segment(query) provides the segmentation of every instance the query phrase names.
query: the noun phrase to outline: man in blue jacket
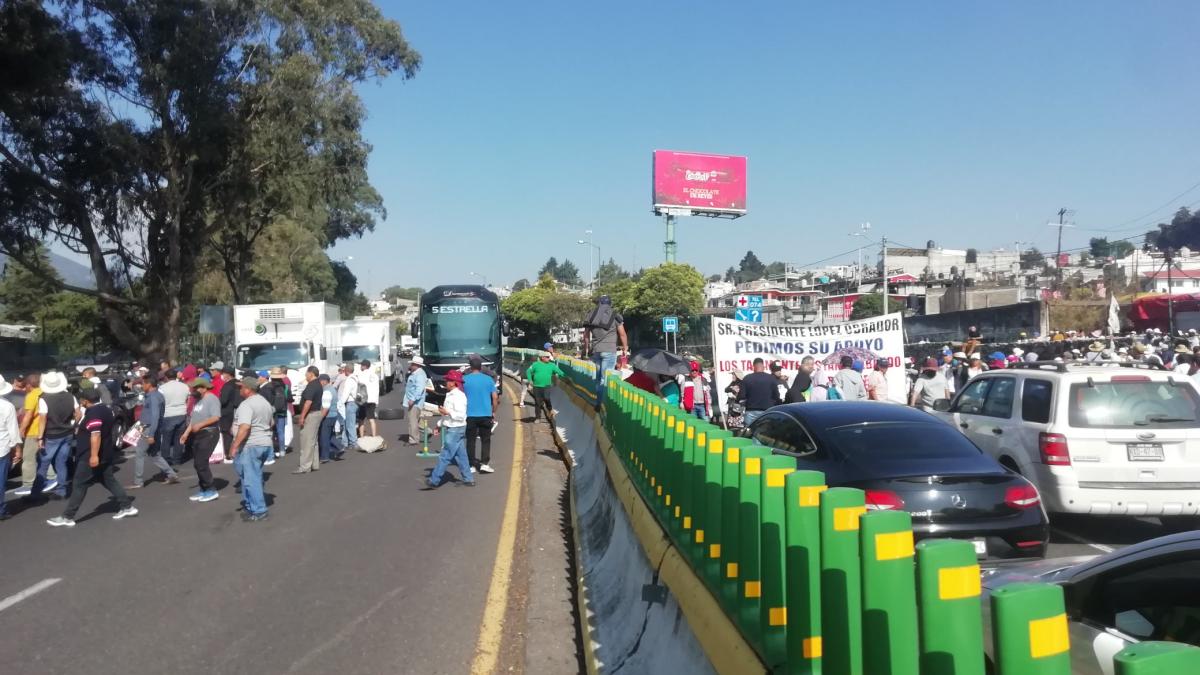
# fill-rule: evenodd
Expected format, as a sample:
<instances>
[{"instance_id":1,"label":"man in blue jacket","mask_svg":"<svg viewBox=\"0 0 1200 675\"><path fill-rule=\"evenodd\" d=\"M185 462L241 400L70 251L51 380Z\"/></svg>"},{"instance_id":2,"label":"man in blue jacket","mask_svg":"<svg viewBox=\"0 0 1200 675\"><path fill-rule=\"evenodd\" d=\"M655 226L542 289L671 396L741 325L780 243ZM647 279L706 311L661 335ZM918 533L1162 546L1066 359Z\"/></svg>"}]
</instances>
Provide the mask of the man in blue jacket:
<instances>
[{"instance_id":1,"label":"man in blue jacket","mask_svg":"<svg viewBox=\"0 0 1200 675\"><path fill-rule=\"evenodd\" d=\"M426 398L426 387L429 381L428 376L424 370L424 364L421 356L414 356L409 364L409 372L406 380L403 404L406 410L408 433L407 446L419 445L421 441L419 423L423 406Z\"/></svg>"},{"instance_id":2,"label":"man in blue jacket","mask_svg":"<svg viewBox=\"0 0 1200 675\"><path fill-rule=\"evenodd\" d=\"M163 481L173 485L180 482L177 474L161 453L158 436L165 407L165 400L158 388L158 384L153 377L147 377L142 382L144 396L139 422L142 427L142 435L135 447L134 474L133 481L127 487L132 490L144 487L143 475L146 458L148 454L153 465L163 472Z\"/></svg>"}]
</instances>

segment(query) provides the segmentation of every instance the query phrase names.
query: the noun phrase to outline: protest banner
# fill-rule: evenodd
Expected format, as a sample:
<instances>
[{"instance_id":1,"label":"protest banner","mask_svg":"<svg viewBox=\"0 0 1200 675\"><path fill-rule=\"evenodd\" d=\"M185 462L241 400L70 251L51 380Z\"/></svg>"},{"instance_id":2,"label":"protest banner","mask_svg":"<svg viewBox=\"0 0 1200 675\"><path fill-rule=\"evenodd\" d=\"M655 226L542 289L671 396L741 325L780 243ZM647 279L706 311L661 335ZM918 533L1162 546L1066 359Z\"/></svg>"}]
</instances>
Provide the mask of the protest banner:
<instances>
[{"instance_id":1,"label":"protest banner","mask_svg":"<svg viewBox=\"0 0 1200 675\"><path fill-rule=\"evenodd\" d=\"M722 393L720 404L724 410L724 390L732 382L734 370L747 374L752 372L754 358L763 358L767 369L773 360L781 364L790 386L799 370L802 360L810 355L814 360L813 384L826 384L839 369L842 355L863 361L865 374L874 368L877 360L886 359L890 367L887 375L889 400L904 402L907 391L903 346L902 315L895 313L863 320L816 326L795 326L752 323L713 317L713 356L717 377L717 391Z\"/></svg>"}]
</instances>

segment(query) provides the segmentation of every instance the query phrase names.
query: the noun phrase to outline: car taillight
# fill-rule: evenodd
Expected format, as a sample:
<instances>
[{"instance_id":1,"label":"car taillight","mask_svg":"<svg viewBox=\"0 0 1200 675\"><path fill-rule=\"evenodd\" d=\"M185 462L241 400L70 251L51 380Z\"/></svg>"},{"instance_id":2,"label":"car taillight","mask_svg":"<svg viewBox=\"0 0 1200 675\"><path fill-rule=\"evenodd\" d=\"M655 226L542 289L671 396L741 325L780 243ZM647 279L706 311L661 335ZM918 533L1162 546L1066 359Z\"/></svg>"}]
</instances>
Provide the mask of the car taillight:
<instances>
[{"instance_id":1,"label":"car taillight","mask_svg":"<svg viewBox=\"0 0 1200 675\"><path fill-rule=\"evenodd\" d=\"M1005 502L1008 506L1019 509L1031 508L1037 505L1040 501L1040 496L1033 485L1026 483L1026 484L1007 488L1005 495Z\"/></svg>"},{"instance_id":2,"label":"car taillight","mask_svg":"<svg viewBox=\"0 0 1200 675\"><path fill-rule=\"evenodd\" d=\"M1047 465L1071 465L1067 440L1064 435L1052 433L1042 432L1039 435L1039 447L1043 463Z\"/></svg>"},{"instance_id":3,"label":"car taillight","mask_svg":"<svg viewBox=\"0 0 1200 675\"><path fill-rule=\"evenodd\" d=\"M865 491L865 505L868 510L899 510L904 508L904 503L900 496L894 492L885 490L868 490Z\"/></svg>"}]
</instances>

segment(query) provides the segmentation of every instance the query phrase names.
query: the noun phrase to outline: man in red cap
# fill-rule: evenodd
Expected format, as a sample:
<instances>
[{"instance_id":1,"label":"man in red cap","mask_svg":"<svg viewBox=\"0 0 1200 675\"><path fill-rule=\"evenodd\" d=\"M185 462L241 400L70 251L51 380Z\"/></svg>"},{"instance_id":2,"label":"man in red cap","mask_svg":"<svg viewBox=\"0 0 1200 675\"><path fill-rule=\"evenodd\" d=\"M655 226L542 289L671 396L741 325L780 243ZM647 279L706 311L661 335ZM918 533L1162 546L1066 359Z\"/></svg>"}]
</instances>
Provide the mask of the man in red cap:
<instances>
[{"instance_id":1,"label":"man in red cap","mask_svg":"<svg viewBox=\"0 0 1200 675\"><path fill-rule=\"evenodd\" d=\"M939 399L947 399L951 397L947 381L940 373L937 359L927 358L921 373L913 386L909 402L911 406L926 410L931 410L935 401Z\"/></svg>"},{"instance_id":2,"label":"man in red cap","mask_svg":"<svg viewBox=\"0 0 1200 675\"><path fill-rule=\"evenodd\" d=\"M443 417L441 424L442 447L437 463L426 482L428 489L437 488L444 482L443 478L446 470L451 463L458 465L462 485L474 486L474 476L467 455L465 440L465 435L467 420L467 398L462 390L463 374L455 369L446 374L445 383L447 391L443 405L439 407L439 412Z\"/></svg>"}]
</instances>

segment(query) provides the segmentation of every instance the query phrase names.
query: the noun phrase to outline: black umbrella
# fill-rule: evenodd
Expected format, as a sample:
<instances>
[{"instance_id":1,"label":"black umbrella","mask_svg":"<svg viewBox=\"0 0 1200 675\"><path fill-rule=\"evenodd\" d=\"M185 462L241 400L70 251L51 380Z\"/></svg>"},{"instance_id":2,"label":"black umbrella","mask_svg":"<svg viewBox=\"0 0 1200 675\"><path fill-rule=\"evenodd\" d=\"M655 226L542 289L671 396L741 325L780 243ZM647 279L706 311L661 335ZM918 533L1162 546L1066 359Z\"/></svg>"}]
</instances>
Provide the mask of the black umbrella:
<instances>
[{"instance_id":1,"label":"black umbrella","mask_svg":"<svg viewBox=\"0 0 1200 675\"><path fill-rule=\"evenodd\" d=\"M686 375L690 373L690 363L678 355L655 348L641 349L633 355L630 362L633 367L639 370L650 373L670 376L679 374Z\"/></svg>"}]
</instances>

